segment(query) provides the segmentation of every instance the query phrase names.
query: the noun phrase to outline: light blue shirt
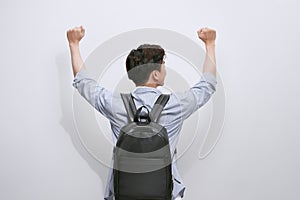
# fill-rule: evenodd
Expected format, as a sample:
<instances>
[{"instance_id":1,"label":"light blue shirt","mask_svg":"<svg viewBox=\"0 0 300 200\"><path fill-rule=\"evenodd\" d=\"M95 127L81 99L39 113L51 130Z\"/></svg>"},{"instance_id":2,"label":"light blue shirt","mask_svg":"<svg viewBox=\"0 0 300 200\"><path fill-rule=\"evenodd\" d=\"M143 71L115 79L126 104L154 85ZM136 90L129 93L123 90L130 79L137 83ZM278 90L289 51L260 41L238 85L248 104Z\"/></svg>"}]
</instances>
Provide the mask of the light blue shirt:
<instances>
[{"instance_id":1,"label":"light blue shirt","mask_svg":"<svg viewBox=\"0 0 300 200\"><path fill-rule=\"evenodd\" d=\"M161 114L160 118L158 119L158 123L164 126L167 130L169 137L170 146L172 155L174 154L179 134L183 124L183 121L198 109L208 102L209 99L216 90L216 86L217 82L215 76L208 72L204 73L196 84L188 90L184 92L171 93L169 100ZM126 111L120 95L119 93L116 94L100 86L94 79L89 76L87 69L82 68L75 76L72 84L85 99L98 111L110 121L113 139L115 145L121 128L128 123L128 119ZM143 105L147 107L150 111L159 95L163 93L158 89L150 87L146 87L137 87L132 91L132 95L137 108ZM176 159L175 158L172 164L173 184L173 192L172 194L174 200L178 195L183 196L185 187L177 169ZM105 200L113 200L113 170L110 168L105 195Z\"/></svg>"}]
</instances>

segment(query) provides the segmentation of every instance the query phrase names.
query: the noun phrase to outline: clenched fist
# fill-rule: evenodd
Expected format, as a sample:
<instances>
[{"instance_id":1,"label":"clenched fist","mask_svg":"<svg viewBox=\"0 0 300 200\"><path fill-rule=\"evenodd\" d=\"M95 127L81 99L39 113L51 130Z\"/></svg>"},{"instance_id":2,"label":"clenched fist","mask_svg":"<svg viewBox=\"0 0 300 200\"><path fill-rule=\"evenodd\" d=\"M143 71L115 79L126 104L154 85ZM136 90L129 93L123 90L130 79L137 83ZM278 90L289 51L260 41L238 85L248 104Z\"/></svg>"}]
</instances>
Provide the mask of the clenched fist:
<instances>
[{"instance_id":1,"label":"clenched fist","mask_svg":"<svg viewBox=\"0 0 300 200\"><path fill-rule=\"evenodd\" d=\"M214 45L215 43L216 35L216 31L212 29L208 28L201 28L201 29L197 31L198 35L199 38L207 45Z\"/></svg>"},{"instance_id":2,"label":"clenched fist","mask_svg":"<svg viewBox=\"0 0 300 200\"><path fill-rule=\"evenodd\" d=\"M80 40L84 37L85 33L85 29L81 26L80 27L76 27L71 29L67 31L67 38L69 42L69 44L79 44Z\"/></svg>"}]
</instances>

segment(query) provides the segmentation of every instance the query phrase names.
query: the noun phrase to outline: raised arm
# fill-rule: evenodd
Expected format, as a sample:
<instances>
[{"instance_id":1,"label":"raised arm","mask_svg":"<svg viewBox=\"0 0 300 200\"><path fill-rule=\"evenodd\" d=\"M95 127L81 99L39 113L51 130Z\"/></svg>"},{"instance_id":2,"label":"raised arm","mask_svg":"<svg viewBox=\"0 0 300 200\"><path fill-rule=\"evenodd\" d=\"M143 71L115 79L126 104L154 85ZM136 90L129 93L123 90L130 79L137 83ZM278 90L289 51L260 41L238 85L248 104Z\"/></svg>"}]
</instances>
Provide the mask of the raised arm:
<instances>
[{"instance_id":1,"label":"raised arm","mask_svg":"<svg viewBox=\"0 0 300 200\"><path fill-rule=\"evenodd\" d=\"M205 43L206 49L206 55L203 68L203 73L208 72L209 72L215 76L216 78L216 62L215 51L215 47L216 31L212 29L206 28L202 28L196 33L198 33L198 37Z\"/></svg>"},{"instance_id":2,"label":"raised arm","mask_svg":"<svg viewBox=\"0 0 300 200\"><path fill-rule=\"evenodd\" d=\"M76 76L77 72L79 72L82 67L86 67L84 65L84 63L80 53L79 44L80 40L84 37L85 33L85 29L81 26L80 27L76 27L71 29L67 31L67 39L68 39L71 56L72 66L74 78Z\"/></svg>"},{"instance_id":3,"label":"raised arm","mask_svg":"<svg viewBox=\"0 0 300 200\"><path fill-rule=\"evenodd\" d=\"M181 106L181 110L182 118L185 119L198 109L207 103L213 94L216 90L217 81L216 78L216 68L215 47L216 31L208 28L202 28L197 32L200 39L205 43L206 49L206 55L203 68L203 76L201 76L198 82L188 91L182 95L178 95L178 99L180 100Z\"/></svg>"}]
</instances>

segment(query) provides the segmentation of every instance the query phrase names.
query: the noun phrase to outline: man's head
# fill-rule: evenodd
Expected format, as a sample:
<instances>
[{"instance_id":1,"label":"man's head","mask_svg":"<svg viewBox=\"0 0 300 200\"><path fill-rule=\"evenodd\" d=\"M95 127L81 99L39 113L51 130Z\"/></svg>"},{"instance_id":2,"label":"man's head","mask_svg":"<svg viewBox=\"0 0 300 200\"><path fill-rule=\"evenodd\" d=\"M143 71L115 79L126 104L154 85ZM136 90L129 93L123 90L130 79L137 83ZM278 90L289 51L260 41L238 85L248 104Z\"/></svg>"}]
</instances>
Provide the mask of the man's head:
<instances>
[{"instance_id":1,"label":"man's head","mask_svg":"<svg viewBox=\"0 0 300 200\"><path fill-rule=\"evenodd\" d=\"M128 75L129 79L131 79L138 87L143 85L155 87L163 85L166 74L164 63L164 59L165 53L164 49L158 45L143 44L136 49L131 50L131 51L127 57L126 62L126 68Z\"/></svg>"}]
</instances>

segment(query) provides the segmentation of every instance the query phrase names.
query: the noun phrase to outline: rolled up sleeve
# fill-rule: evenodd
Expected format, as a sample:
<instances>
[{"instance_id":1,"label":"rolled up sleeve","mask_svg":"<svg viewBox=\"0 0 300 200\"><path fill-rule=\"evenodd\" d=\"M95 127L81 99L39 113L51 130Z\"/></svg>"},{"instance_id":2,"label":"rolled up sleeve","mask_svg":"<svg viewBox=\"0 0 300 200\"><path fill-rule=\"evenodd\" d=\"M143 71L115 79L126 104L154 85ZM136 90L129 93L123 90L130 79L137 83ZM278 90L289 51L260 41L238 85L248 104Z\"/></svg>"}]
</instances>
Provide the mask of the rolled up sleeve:
<instances>
[{"instance_id":1,"label":"rolled up sleeve","mask_svg":"<svg viewBox=\"0 0 300 200\"><path fill-rule=\"evenodd\" d=\"M210 98L216 90L217 81L215 76L209 72L204 72L199 81L191 88L191 90L193 93L196 100L196 105L195 109L197 109L201 107L208 102Z\"/></svg>"},{"instance_id":2,"label":"rolled up sleeve","mask_svg":"<svg viewBox=\"0 0 300 200\"><path fill-rule=\"evenodd\" d=\"M180 111L178 111L178 116L180 116L184 119L188 118L190 115L196 111L201 107L206 104L212 95L216 90L217 81L216 80L215 76L209 72L205 72L207 73L204 73L196 84L188 90L183 93L176 93L176 100L180 102Z\"/></svg>"},{"instance_id":3,"label":"rolled up sleeve","mask_svg":"<svg viewBox=\"0 0 300 200\"><path fill-rule=\"evenodd\" d=\"M77 89L81 96L91 105L102 114L107 117L110 117L111 113L111 99L112 95L111 92L106 89L102 87L92 78L91 77L88 72L85 68L82 68L75 76L73 80L72 86L76 89Z\"/></svg>"}]
</instances>

